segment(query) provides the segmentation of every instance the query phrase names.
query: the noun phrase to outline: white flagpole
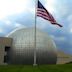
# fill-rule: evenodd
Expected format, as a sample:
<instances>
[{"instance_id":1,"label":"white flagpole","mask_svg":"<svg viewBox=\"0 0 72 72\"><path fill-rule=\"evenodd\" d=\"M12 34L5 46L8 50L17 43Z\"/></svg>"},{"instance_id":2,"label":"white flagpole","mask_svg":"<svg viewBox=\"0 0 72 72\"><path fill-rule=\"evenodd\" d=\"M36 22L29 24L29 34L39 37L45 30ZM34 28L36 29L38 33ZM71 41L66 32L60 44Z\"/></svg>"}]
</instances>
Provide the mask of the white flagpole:
<instances>
[{"instance_id":1,"label":"white flagpole","mask_svg":"<svg viewBox=\"0 0 72 72\"><path fill-rule=\"evenodd\" d=\"M35 0L35 31L34 42L34 48L35 46L34 51L34 64L32 65L36 66L37 65L36 60L36 26L37 20L36 22L37 16L37 10L38 0Z\"/></svg>"}]
</instances>

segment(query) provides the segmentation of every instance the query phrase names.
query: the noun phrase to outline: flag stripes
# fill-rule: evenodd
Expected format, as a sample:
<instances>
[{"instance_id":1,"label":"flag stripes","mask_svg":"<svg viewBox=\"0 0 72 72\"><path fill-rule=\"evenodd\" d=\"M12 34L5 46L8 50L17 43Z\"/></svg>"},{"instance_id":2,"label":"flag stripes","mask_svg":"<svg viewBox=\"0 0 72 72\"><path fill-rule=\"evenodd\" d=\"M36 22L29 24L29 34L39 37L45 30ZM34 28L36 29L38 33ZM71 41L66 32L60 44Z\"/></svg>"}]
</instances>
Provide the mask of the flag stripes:
<instances>
[{"instance_id":1,"label":"flag stripes","mask_svg":"<svg viewBox=\"0 0 72 72\"><path fill-rule=\"evenodd\" d=\"M40 2L41 1L38 1L37 12L37 16L41 17L46 20L50 21L51 24L58 25L60 27L62 27L62 25L58 24L54 18L44 7Z\"/></svg>"}]
</instances>

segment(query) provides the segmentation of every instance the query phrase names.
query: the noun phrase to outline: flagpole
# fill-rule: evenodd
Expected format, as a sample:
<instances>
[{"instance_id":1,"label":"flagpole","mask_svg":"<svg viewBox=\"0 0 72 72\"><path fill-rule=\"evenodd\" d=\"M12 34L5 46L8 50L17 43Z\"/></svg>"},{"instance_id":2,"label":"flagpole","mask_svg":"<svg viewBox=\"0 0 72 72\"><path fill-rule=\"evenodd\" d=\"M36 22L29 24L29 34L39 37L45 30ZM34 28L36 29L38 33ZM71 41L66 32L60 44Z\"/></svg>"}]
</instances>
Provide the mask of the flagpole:
<instances>
[{"instance_id":1,"label":"flagpole","mask_svg":"<svg viewBox=\"0 0 72 72\"><path fill-rule=\"evenodd\" d=\"M36 26L37 20L36 22L37 16L37 10L38 0L35 0L35 27L34 32L35 30L34 35L35 35L34 38L34 61L33 65L36 66L37 65L36 60Z\"/></svg>"}]
</instances>

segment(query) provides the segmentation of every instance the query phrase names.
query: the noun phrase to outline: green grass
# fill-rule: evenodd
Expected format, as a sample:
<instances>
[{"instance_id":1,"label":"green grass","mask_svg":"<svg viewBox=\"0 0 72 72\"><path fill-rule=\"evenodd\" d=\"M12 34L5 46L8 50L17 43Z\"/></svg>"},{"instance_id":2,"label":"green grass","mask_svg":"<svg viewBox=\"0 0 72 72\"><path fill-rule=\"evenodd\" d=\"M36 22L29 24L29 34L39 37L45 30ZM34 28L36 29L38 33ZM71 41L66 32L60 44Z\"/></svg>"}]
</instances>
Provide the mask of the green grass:
<instances>
[{"instance_id":1,"label":"green grass","mask_svg":"<svg viewBox=\"0 0 72 72\"><path fill-rule=\"evenodd\" d=\"M4 66L0 66L0 72L72 72L72 64L65 64L63 65L44 65L34 66L36 67L29 65L10 65Z\"/></svg>"}]
</instances>

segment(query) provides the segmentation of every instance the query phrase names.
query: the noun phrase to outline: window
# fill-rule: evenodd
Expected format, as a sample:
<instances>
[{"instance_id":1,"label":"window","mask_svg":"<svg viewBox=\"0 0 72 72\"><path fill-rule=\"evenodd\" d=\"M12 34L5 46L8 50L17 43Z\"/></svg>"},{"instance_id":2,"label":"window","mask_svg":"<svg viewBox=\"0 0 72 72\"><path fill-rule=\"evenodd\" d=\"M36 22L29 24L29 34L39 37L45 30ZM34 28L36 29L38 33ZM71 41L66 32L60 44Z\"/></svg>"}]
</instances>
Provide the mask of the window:
<instances>
[{"instance_id":1,"label":"window","mask_svg":"<svg viewBox=\"0 0 72 72\"><path fill-rule=\"evenodd\" d=\"M9 46L5 46L5 51L9 51L10 47Z\"/></svg>"},{"instance_id":2,"label":"window","mask_svg":"<svg viewBox=\"0 0 72 72\"><path fill-rule=\"evenodd\" d=\"M8 59L7 55L5 56L4 57L4 63L7 63Z\"/></svg>"}]
</instances>

